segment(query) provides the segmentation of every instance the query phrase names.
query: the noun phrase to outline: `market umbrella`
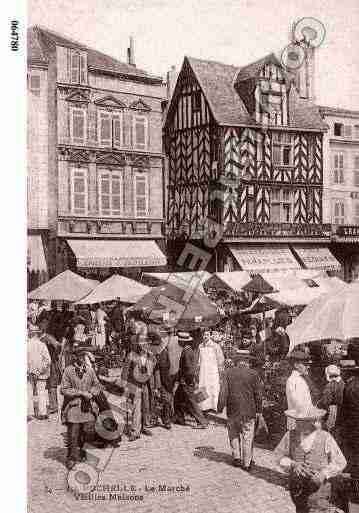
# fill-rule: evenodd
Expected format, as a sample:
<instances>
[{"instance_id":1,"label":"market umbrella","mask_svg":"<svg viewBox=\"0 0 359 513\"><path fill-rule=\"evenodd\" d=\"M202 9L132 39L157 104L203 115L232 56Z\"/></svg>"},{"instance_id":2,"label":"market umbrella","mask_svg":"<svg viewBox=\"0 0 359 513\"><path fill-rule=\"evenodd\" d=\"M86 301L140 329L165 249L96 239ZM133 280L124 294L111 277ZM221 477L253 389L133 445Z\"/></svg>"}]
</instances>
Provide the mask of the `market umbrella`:
<instances>
[{"instance_id":1,"label":"market umbrella","mask_svg":"<svg viewBox=\"0 0 359 513\"><path fill-rule=\"evenodd\" d=\"M130 303L135 303L151 290L150 288L136 281L120 275L115 274L100 284L86 296L76 303L79 304L93 304L107 301L111 301L119 297L121 302Z\"/></svg>"},{"instance_id":2,"label":"market umbrella","mask_svg":"<svg viewBox=\"0 0 359 513\"><path fill-rule=\"evenodd\" d=\"M243 286L242 289L244 291L260 294L262 295L272 293L275 291L274 287L269 283L259 274L255 274L252 278L250 282Z\"/></svg>"},{"instance_id":3,"label":"market umbrella","mask_svg":"<svg viewBox=\"0 0 359 513\"><path fill-rule=\"evenodd\" d=\"M205 283L205 289L212 288L217 289L224 288L228 290L237 292L241 291L244 285L248 284L251 280L249 273L245 271L234 271L230 272L217 272L210 276Z\"/></svg>"},{"instance_id":4,"label":"market umbrella","mask_svg":"<svg viewBox=\"0 0 359 513\"><path fill-rule=\"evenodd\" d=\"M167 283L166 285L154 288L134 305L133 310L143 310L145 315L153 319L157 319L171 311L176 313L176 325L177 329L188 330L192 330L198 327L208 327L216 325L221 318L216 305L210 301L208 297L197 289L185 291L171 283Z\"/></svg>"},{"instance_id":5,"label":"market umbrella","mask_svg":"<svg viewBox=\"0 0 359 513\"><path fill-rule=\"evenodd\" d=\"M344 287L337 292L322 295L309 304L287 329L290 340L290 351L298 345L309 342L332 339L345 341L346 340L359 337L359 283L354 283Z\"/></svg>"},{"instance_id":6,"label":"market umbrella","mask_svg":"<svg viewBox=\"0 0 359 513\"><path fill-rule=\"evenodd\" d=\"M36 300L43 300L72 301L77 301L92 291L99 283L98 281L85 279L69 270L66 270L31 292L29 295L29 299Z\"/></svg>"},{"instance_id":7,"label":"market umbrella","mask_svg":"<svg viewBox=\"0 0 359 513\"><path fill-rule=\"evenodd\" d=\"M295 289L287 289L274 293L265 295L264 298L269 301L273 301L282 306L292 307L297 306L305 306L312 302L315 298L316 299L327 292L327 288L323 290L321 287L315 287L311 288L307 286L302 286L301 288Z\"/></svg>"},{"instance_id":8,"label":"market umbrella","mask_svg":"<svg viewBox=\"0 0 359 513\"><path fill-rule=\"evenodd\" d=\"M208 271L203 270L201 271L189 271L183 272L161 273L143 273L143 282L152 287L161 286L170 283L174 284L174 285L183 289L187 289L189 287L197 287L202 292L204 292L203 288L203 284L212 276Z\"/></svg>"}]
</instances>

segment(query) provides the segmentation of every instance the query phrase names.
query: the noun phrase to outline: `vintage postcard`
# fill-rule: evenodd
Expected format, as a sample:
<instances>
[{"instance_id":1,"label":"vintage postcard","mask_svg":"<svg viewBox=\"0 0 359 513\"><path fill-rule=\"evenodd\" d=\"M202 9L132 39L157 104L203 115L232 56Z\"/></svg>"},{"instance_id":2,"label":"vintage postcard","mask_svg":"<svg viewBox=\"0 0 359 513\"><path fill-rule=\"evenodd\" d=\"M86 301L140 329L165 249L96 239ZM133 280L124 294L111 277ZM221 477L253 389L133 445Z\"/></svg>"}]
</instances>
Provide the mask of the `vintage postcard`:
<instances>
[{"instance_id":1,"label":"vintage postcard","mask_svg":"<svg viewBox=\"0 0 359 513\"><path fill-rule=\"evenodd\" d=\"M53 513L86 511L140 513L274 513L359 512L359 78L358 42L359 4L355 1L235 0L27 0L27 18L17 18L15 10L8 25L10 61L23 58L23 89L19 93L26 101L26 164L22 162L27 190L26 276L27 282L26 318L27 468L27 501L29 513Z\"/></svg>"}]
</instances>

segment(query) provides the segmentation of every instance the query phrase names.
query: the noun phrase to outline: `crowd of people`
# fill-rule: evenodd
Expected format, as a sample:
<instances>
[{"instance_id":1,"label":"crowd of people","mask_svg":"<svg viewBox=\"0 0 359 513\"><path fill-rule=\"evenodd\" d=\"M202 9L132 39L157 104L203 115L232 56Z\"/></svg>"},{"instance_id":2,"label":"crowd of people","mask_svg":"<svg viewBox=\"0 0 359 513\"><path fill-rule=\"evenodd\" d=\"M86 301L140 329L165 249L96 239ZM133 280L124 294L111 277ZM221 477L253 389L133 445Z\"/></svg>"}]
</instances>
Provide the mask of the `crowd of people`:
<instances>
[{"instance_id":1,"label":"crowd of people","mask_svg":"<svg viewBox=\"0 0 359 513\"><path fill-rule=\"evenodd\" d=\"M289 371L282 388L286 400L281 414L287 418L287 430L274 452L274 456L281 467L288 470L291 496L298 513L324 511L347 511L343 493L332 494L339 488L335 479L348 473L355 482L359 482L359 358L353 365L343 369L332 363L326 366L321 388L312 380L308 372L308 363L315 352L301 348L290 353L288 358L289 339L285 331L289 319L279 315L263 324L254 318L234 316L230 329L230 342L228 346L228 325L212 330L199 327L190 332L177 331L175 326L163 322L156 324L141 312L130 309L126 311L119 300L108 309L102 305L73 307L41 304L39 308L28 308L28 366L29 414L45 420L49 414L61 412L62 422L67 426L68 468L87 458L83 448L86 438L100 446L117 445L122 435L103 441L93 427L100 413L110 409L105 392L107 386L120 395L126 393L131 406L131 414L126 420L126 433L130 442L153 434L153 428L157 426L170 430L173 423L185 426L190 423L195 429L207 429L211 413L219 413L226 409L228 434L234 465L250 472L253 467L253 447L256 434L260 428L267 430L264 407L266 370L268 359L275 364L284 365ZM119 356L120 373L112 376L104 364L107 354ZM117 430L116 421L113 417L113 431ZM33 406L37 395L37 413Z\"/></svg>"}]
</instances>

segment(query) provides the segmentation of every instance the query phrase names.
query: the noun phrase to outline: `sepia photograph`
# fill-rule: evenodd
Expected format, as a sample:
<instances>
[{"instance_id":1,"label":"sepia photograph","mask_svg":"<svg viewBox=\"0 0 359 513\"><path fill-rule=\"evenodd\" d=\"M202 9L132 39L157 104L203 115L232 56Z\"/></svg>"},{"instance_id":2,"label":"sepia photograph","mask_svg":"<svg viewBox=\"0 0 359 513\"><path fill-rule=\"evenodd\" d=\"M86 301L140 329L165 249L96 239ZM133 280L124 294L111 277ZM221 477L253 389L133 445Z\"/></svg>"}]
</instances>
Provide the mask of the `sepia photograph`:
<instances>
[{"instance_id":1,"label":"sepia photograph","mask_svg":"<svg viewBox=\"0 0 359 513\"><path fill-rule=\"evenodd\" d=\"M27 433L27 513L99 512L117 513L359 513L359 72L358 41L359 3L354 0L271 0L172 0L26 0L27 18L8 24L9 53L14 62L22 56L26 118L17 120L27 134L21 171L26 189L24 320L25 369L17 368L24 376L24 429Z\"/></svg>"}]
</instances>

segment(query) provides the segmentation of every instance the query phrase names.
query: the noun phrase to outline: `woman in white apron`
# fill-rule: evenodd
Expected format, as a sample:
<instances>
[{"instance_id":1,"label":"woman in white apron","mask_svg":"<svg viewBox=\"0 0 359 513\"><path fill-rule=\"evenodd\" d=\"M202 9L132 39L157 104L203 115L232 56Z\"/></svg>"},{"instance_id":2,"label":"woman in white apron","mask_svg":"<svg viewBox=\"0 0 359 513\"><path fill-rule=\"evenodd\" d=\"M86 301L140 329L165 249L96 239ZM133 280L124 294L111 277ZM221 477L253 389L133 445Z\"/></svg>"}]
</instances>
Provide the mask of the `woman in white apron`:
<instances>
[{"instance_id":1,"label":"woman in white apron","mask_svg":"<svg viewBox=\"0 0 359 513\"><path fill-rule=\"evenodd\" d=\"M199 347L199 388L204 387L208 395L207 399L198 404L202 411L212 410L217 411L217 405L220 386L220 372L223 368L224 360L223 352L218 344L212 340L210 332L206 331L203 335L203 340Z\"/></svg>"},{"instance_id":2,"label":"woman in white apron","mask_svg":"<svg viewBox=\"0 0 359 513\"><path fill-rule=\"evenodd\" d=\"M108 317L105 311L101 308L102 304L99 304L97 309L96 310L96 346L100 348L104 347L106 343L106 332L105 328Z\"/></svg>"}]
</instances>

